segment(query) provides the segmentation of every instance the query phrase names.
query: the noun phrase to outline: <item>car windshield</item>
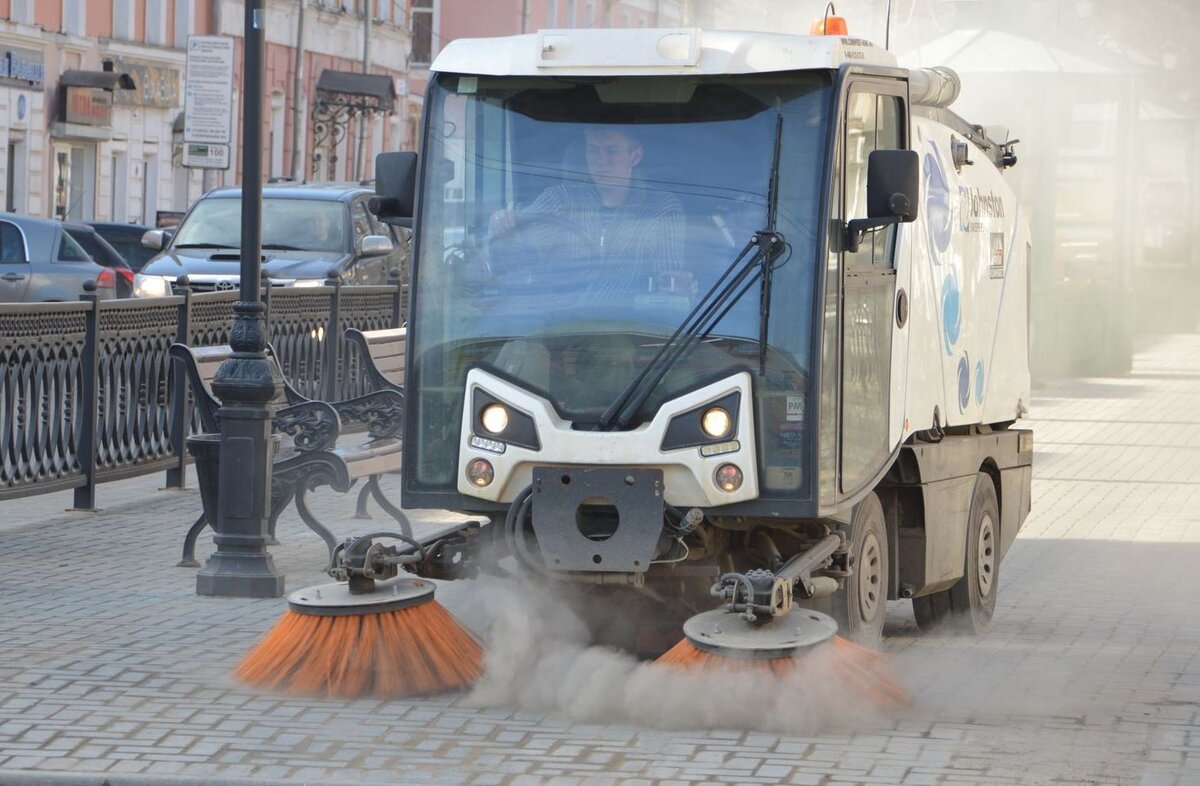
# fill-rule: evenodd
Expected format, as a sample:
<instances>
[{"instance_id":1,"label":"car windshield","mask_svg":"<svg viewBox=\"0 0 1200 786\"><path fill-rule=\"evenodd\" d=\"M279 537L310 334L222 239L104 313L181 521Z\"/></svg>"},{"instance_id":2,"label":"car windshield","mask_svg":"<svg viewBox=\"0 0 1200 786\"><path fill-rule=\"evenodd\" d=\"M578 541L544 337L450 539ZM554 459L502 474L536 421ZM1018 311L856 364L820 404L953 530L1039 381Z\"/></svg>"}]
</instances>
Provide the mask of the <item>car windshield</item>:
<instances>
[{"instance_id":1,"label":"car windshield","mask_svg":"<svg viewBox=\"0 0 1200 786\"><path fill-rule=\"evenodd\" d=\"M439 75L431 90L414 287L412 366L419 382L421 461L446 467L435 455L461 417L461 392L467 370L476 365L493 370L548 398L560 415L584 429L595 423L756 233L768 228L772 200L788 252L776 262L763 390L805 392L809 358L821 174L826 148L830 77L824 72L711 77L669 76L589 79ZM666 399L741 370L759 370L761 291L755 282L722 316L707 338L663 378L631 423L646 422ZM778 150L778 181L771 175ZM431 473L432 486L445 481Z\"/></svg>"},{"instance_id":2,"label":"car windshield","mask_svg":"<svg viewBox=\"0 0 1200 786\"><path fill-rule=\"evenodd\" d=\"M284 246L305 251L324 252L344 252L348 246L346 227L347 213L345 206L339 201L272 197L263 199L262 218L262 246ZM174 240L174 246L210 246L237 248L241 246L241 200L233 198L210 198L199 201L179 228Z\"/></svg>"}]
</instances>

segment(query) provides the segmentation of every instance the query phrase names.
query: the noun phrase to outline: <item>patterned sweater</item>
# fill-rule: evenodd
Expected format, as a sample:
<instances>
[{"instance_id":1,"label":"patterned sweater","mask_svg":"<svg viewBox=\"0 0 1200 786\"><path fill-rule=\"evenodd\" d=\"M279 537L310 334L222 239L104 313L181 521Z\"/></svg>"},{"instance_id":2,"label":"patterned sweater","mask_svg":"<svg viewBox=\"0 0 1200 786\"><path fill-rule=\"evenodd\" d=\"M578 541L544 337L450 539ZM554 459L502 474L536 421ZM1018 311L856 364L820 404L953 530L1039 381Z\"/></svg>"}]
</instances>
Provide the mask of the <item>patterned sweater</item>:
<instances>
[{"instance_id":1,"label":"patterned sweater","mask_svg":"<svg viewBox=\"0 0 1200 786\"><path fill-rule=\"evenodd\" d=\"M563 218L580 231L546 226L538 229L538 238L554 245L572 258L592 260L607 267L604 271L596 270L590 292L605 298L653 292L659 276L682 269L685 216L678 199L672 194L640 187L635 182L625 203L612 208L603 207L597 189L590 185L556 185L548 188L520 215L547 214ZM619 275L610 265L619 265Z\"/></svg>"}]
</instances>

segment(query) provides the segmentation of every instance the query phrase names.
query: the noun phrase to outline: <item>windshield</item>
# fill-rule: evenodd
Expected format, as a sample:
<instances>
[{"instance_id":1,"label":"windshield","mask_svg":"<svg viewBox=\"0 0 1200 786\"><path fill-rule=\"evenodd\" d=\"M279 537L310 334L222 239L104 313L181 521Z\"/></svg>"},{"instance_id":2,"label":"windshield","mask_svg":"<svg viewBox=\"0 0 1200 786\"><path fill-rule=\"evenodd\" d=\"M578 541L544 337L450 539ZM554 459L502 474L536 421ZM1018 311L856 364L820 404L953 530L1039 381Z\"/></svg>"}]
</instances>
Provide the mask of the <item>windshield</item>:
<instances>
[{"instance_id":1,"label":"windshield","mask_svg":"<svg viewBox=\"0 0 1200 786\"><path fill-rule=\"evenodd\" d=\"M465 373L477 365L505 375L549 399L560 414L581 429L592 425L669 337L757 231L768 229L771 187L778 188L777 227L789 244L774 273L767 372L781 389L806 387L820 174L824 158L829 78L824 72L736 77L626 77L615 79L439 76L431 88L412 336L423 433L440 440L457 435ZM759 371L760 293L756 283L723 317L705 339L661 380L631 425L650 419L664 400L741 370ZM429 480L448 475L441 459L429 454ZM777 133L780 137L780 178L772 182Z\"/></svg>"},{"instance_id":2,"label":"windshield","mask_svg":"<svg viewBox=\"0 0 1200 786\"><path fill-rule=\"evenodd\" d=\"M264 198L262 208L262 243L264 247L274 246L307 251L344 253L348 247L346 231L347 211L342 202L326 200L274 198ZM241 200L233 198L211 198L198 201L175 235L174 246L207 246L241 248Z\"/></svg>"}]
</instances>

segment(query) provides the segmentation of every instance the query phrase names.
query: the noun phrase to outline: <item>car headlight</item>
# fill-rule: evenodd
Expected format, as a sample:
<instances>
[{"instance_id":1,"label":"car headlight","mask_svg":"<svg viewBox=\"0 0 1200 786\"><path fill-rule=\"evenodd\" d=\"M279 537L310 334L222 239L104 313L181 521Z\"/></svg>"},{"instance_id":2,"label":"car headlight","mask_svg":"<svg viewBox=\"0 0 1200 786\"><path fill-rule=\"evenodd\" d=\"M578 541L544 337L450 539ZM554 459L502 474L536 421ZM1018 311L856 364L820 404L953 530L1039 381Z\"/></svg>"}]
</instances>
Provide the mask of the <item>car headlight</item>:
<instances>
[{"instance_id":1,"label":"car headlight","mask_svg":"<svg viewBox=\"0 0 1200 786\"><path fill-rule=\"evenodd\" d=\"M325 279L296 279L292 284L293 287L316 287L323 286L325 282Z\"/></svg>"},{"instance_id":2,"label":"car headlight","mask_svg":"<svg viewBox=\"0 0 1200 786\"><path fill-rule=\"evenodd\" d=\"M135 297L162 297L172 295L171 283L173 279L161 276L137 274L134 278L133 287L133 293Z\"/></svg>"}]
</instances>

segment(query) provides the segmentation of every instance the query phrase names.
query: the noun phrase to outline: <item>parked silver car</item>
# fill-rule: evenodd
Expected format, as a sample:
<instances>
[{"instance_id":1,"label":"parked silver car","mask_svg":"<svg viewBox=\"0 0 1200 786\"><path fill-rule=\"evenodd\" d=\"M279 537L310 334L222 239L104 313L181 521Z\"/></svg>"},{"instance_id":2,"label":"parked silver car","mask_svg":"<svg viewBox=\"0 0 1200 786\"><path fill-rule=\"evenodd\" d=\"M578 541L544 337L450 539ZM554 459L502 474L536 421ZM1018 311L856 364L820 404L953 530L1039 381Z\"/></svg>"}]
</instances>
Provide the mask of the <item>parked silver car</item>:
<instances>
[{"instance_id":1,"label":"parked silver car","mask_svg":"<svg viewBox=\"0 0 1200 786\"><path fill-rule=\"evenodd\" d=\"M262 214L262 271L273 286L321 286L331 272L347 284L384 284L392 268L402 268L404 254L393 227L382 224L366 207L375 190L356 184L313 183L309 184L271 184L263 187ZM143 244L163 251L139 270L134 283L134 296L153 297L169 294L174 281L185 275L193 291L230 290L237 288L240 280L241 188L219 188L198 199L176 230L151 230L144 235Z\"/></svg>"},{"instance_id":2,"label":"parked silver car","mask_svg":"<svg viewBox=\"0 0 1200 786\"><path fill-rule=\"evenodd\" d=\"M97 265L88 254L65 230L62 223L56 220L0 212L0 302L74 301L85 291L84 282L95 282L97 295L102 298L115 298L116 276L114 270Z\"/></svg>"}]
</instances>

